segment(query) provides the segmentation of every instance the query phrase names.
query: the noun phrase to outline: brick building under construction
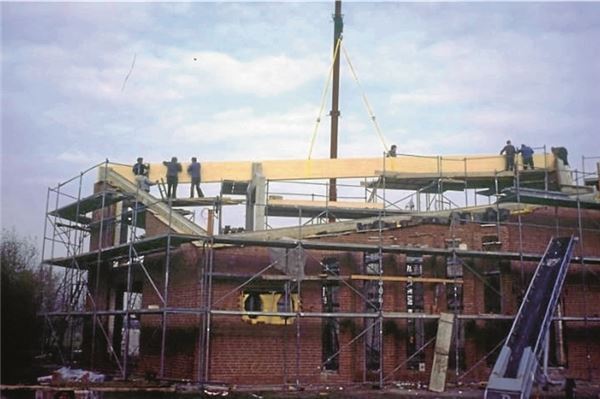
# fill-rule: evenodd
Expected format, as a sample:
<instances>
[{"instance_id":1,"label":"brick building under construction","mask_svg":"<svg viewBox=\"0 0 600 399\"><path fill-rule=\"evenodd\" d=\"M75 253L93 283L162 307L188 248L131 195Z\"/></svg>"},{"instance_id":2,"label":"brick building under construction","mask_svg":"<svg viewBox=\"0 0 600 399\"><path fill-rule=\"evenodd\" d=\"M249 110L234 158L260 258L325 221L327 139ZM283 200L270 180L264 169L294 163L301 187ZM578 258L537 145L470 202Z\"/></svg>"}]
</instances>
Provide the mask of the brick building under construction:
<instances>
[{"instance_id":1,"label":"brick building under construction","mask_svg":"<svg viewBox=\"0 0 600 399\"><path fill-rule=\"evenodd\" d=\"M241 386L305 386L410 383L444 388L444 384L487 381L506 350L519 373L506 371L501 380L518 379L525 375L544 375L549 382L563 378L600 382L600 313L600 202L598 196L598 173L570 172L558 158L546 153L536 155L537 169L506 172L502 156L452 157L399 156L378 158L248 162L203 162L202 183L219 191L215 196L192 199L165 198L160 185L154 194L137 188L130 166L104 162L66 183L49 189L44 252L46 268L64 267L63 284L66 308L46 313L50 347L59 348L63 360L126 378L139 377ZM318 191L330 192L330 179L336 179L337 190L359 190L364 200L316 200ZM245 228L223 227L224 212L244 207ZM288 199L276 185L294 182L309 200ZM151 164L149 177L152 182L164 176L164 164ZM202 227L189 219L196 209L208 216ZM557 262L564 265L544 281L542 274ZM569 246L559 254L554 245L558 236ZM342 184L360 179L358 187ZM286 228L269 226L286 221ZM179 183L190 182L182 172ZM519 360L530 351L532 360ZM530 339L517 345L518 336Z\"/></svg>"}]
</instances>

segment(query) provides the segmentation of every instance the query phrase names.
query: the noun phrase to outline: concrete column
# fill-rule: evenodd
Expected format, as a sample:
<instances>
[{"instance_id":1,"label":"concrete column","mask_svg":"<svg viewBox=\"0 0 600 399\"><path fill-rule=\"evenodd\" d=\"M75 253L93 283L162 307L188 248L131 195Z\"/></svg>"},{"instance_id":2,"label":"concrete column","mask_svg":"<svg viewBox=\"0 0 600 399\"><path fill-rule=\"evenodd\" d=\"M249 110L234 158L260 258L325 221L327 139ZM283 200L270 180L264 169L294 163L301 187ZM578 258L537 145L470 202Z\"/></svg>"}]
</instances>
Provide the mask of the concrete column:
<instances>
[{"instance_id":1,"label":"concrete column","mask_svg":"<svg viewBox=\"0 0 600 399\"><path fill-rule=\"evenodd\" d=\"M265 229L265 217L266 195L266 180L262 172L262 163L252 163L252 179L248 187L247 193L246 212L246 231L256 231Z\"/></svg>"}]
</instances>

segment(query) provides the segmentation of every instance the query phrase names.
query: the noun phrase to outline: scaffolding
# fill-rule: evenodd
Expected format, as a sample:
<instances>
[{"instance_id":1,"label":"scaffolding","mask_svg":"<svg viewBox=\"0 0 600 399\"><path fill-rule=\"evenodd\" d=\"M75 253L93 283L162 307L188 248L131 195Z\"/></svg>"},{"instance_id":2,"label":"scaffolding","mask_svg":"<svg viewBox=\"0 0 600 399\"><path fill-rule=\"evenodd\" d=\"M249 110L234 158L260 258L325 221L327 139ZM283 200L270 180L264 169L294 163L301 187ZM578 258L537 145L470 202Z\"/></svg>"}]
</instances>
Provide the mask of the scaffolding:
<instances>
[{"instance_id":1,"label":"scaffolding","mask_svg":"<svg viewBox=\"0 0 600 399\"><path fill-rule=\"evenodd\" d=\"M218 234L182 234L174 231L173 216L179 211L173 200L154 199L169 208L164 233L145 237L143 231L152 204L144 193L119 190L108 183L109 161L105 161L48 190L42 255L44 260L42 266L51 276L57 266L61 268L62 308L48 309L43 313L48 331L46 345L57 348L61 363L72 364L79 362L75 340L84 333L91 334L88 363L92 369L115 369L122 379L129 379L135 364L135 350L131 350L134 326L145 316L161 319L154 329L160 336L158 379L168 379L167 349L170 315L192 315L197 323L195 376L191 380L201 384L212 382L211 367L214 357L211 350L213 324L226 317L280 318L286 326L295 325L293 337L288 337L288 328L283 329L285 347L293 343L293 354L283 349L283 377L280 386L300 388L311 383L347 350L362 347L362 383L375 383L380 387L392 383L406 365L424 363L423 356L435 339L427 336L422 323L438 320L440 316L416 307L405 312L390 311L384 303L385 289L394 283L410 284L414 296L423 284L443 284L450 288L449 308L456 318L453 350L454 382L462 382L484 361L497 352L502 340L468 369L463 368L464 320L511 321L512 314L463 314L463 273L469 272L497 295L502 294L470 265L469 259L507 260L519 263L521 292L526 286L525 263L539 261L542 254L524 252L523 228L528 226L522 219L527 203L554 206L556 218L555 226L531 225L560 232L558 207L576 208L580 255L572 261L581 264L583 291L588 292L588 276L599 277L591 266L600 265L600 257L587 255L583 234L597 234L600 229L586 226L581 215L584 208L599 209L582 199L577 184L575 199L556 198L525 190L526 186L546 191L560 186L545 167L537 171L523 171L518 163L514 173L496 172L493 181L483 181L468 174L469 158L464 158L464 180L444 176L444 162L460 162L437 157L439 176L435 179L406 179L383 171L374 182L362 181L363 198L371 202L381 201L382 205L370 219L361 219L363 230L377 235L375 243L344 243L335 240L336 231L317 240L308 236L332 217L362 218L366 212L329 209L325 193L325 208L319 211L295 206L298 222L294 238L262 236L258 233ZM319 319L332 329L338 328L340 318L364 323L348 342L333 344L311 376L301 372L304 320ZM169 291L172 255L184 244L194 245L202 254L197 277L199 296L197 306L171 306ZM387 244L384 233L416 217L446 218L450 237L445 248ZM224 246L263 247L282 250L269 264L251 273L224 273L215 268L215 253ZM276 281L282 288L281 305L267 310L235 309L219 306L259 280ZM411 355L392 367L384 361L385 324L387 320L406 320L419 337ZM490 248L481 251L461 248L455 230L458 224L480 224L485 222L494 228L496 240L489 240ZM125 286L120 295L113 293L112 306L101 306L97 303L103 271L125 273ZM326 254L363 254L363 269L358 274L346 274L322 258ZM554 315L555 323L583 323L586 330L586 354L590 379L592 370L588 325L599 325L600 317L591 316L586 302L583 316ZM322 311L302 310L303 289L322 284L329 301ZM442 257L447 261L446 277L423 277L419 267L425 256ZM137 303L134 274L140 276L159 300L159 306L142 309ZM388 254L401 254L412 259L413 266L402 275L384 274ZM355 295L364 310L349 312L334 306L337 287ZM516 228L518 232L518 251L492 250L502 245L503 228ZM321 267L321 272L312 275L296 272L281 273L281 266L306 264L306 258ZM160 256L164 263L160 279L143 263L152 254ZM495 209L494 214L483 221L471 219L467 210ZM221 278L241 282L231 289L217 295L215 286ZM93 195L82 197L83 183L95 174L98 178ZM266 180L267 202L259 205L272 210L271 216L279 215L268 202L271 195L288 194L269 190L276 182ZM209 203L221 223L224 198L221 194ZM445 194L449 190L464 190L464 207L460 207ZM516 223L502 216L506 201L515 202ZM393 202L387 190L412 189L413 193ZM575 171L575 183L583 182L597 174ZM416 209L401 209L399 205L407 200L416 201ZM103 352L105 346L109 356L108 367L97 359ZM489 198L487 206L477 205L477 195L485 195ZM280 215L291 217L290 209L280 208ZM475 205L469 207L469 189ZM75 183L74 193L65 188ZM327 194L330 188L326 182L323 186Z\"/></svg>"}]
</instances>

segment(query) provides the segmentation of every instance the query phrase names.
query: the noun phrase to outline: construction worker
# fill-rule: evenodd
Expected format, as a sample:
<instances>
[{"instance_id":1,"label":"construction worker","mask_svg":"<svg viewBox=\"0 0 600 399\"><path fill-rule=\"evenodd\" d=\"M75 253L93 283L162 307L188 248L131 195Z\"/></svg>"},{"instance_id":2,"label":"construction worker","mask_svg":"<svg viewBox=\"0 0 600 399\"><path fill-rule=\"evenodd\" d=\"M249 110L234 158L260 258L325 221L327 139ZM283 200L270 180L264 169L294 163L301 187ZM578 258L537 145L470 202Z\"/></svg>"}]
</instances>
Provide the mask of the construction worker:
<instances>
[{"instance_id":1,"label":"construction worker","mask_svg":"<svg viewBox=\"0 0 600 399\"><path fill-rule=\"evenodd\" d=\"M176 194L178 182L178 173L182 171L181 164L178 162L177 157L172 157L171 161L163 161L163 163L167 168L166 178L167 182L167 198L176 198Z\"/></svg>"},{"instance_id":2,"label":"construction worker","mask_svg":"<svg viewBox=\"0 0 600 399\"><path fill-rule=\"evenodd\" d=\"M523 164L523 168L526 170L530 167L532 171L534 169L533 156L534 150L530 147L524 144L521 144L520 148L517 152L521 154Z\"/></svg>"},{"instance_id":3,"label":"construction worker","mask_svg":"<svg viewBox=\"0 0 600 399\"><path fill-rule=\"evenodd\" d=\"M201 179L201 164L197 162L197 158L192 156L191 163L187 169L188 175L189 173L191 177L190 198L194 198L194 188L195 188L199 197L204 197L203 193L199 186Z\"/></svg>"},{"instance_id":4,"label":"construction worker","mask_svg":"<svg viewBox=\"0 0 600 399\"><path fill-rule=\"evenodd\" d=\"M149 170L149 165L143 163L143 157L137 157L137 163L133 165L132 170L133 174L134 174L137 185L137 187L145 191L149 192L149 187L146 183L147 177Z\"/></svg>"},{"instance_id":5,"label":"construction worker","mask_svg":"<svg viewBox=\"0 0 600 399\"><path fill-rule=\"evenodd\" d=\"M394 143L390 148L391 149L387 152L386 157L396 157L397 155L397 147Z\"/></svg>"},{"instance_id":6,"label":"construction worker","mask_svg":"<svg viewBox=\"0 0 600 399\"><path fill-rule=\"evenodd\" d=\"M500 152L500 155L505 154L505 170L508 171L513 171L514 169L514 160L516 152L516 148L512 145L510 140L507 140L506 144Z\"/></svg>"},{"instance_id":7,"label":"construction worker","mask_svg":"<svg viewBox=\"0 0 600 399\"><path fill-rule=\"evenodd\" d=\"M551 151L556 157L557 158L562 161L565 166L569 166L568 159L567 160L568 154L568 150L564 147L551 147Z\"/></svg>"}]
</instances>

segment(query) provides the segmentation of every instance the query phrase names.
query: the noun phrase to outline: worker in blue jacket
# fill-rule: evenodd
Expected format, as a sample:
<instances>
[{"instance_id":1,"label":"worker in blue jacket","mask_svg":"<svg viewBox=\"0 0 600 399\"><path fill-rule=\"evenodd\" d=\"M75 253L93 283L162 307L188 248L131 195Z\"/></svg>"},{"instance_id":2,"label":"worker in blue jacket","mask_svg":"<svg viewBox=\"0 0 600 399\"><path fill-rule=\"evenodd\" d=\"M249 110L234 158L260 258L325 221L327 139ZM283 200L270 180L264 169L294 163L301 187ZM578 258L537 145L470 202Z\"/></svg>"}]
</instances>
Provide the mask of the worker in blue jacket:
<instances>
[{"instance_id":1,"label":"worker in blue jacket","mask_svg":"<svg viewBox=\"0 0 600 399\"><path fill-rule=\"evenodd\" d=\"M534 150L530 147L524 144L521 144L520 148L518 151L521 155L523 163L523 166L525 170L529 167L533 170L534 169L534 165L533 158Z\"/></svg>"},{"instance_id":2,"label":"worker in blue jacket","mask_svg":"<svg viewBox=\"0 0 600 399\"><path fill-rule=\"evenodd\" d=\"M187 169L188 174L191 176L190 199L194 197L194 190L195 188L199 197L203 197L204 195L200 187L201 177L201 164L198 162L196 157L192 157L191 162Z\"/></svg>"}]
</instances>

